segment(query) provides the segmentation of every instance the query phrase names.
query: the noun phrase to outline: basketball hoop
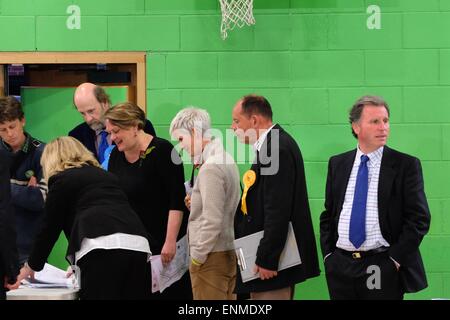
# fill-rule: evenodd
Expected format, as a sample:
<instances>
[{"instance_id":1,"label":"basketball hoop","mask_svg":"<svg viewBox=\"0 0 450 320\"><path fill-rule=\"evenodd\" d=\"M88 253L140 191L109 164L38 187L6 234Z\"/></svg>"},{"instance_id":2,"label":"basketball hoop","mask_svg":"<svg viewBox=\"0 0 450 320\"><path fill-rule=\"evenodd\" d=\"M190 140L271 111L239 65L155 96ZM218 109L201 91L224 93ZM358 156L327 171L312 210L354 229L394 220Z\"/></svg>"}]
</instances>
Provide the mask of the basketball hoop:
<instances>
[{"instance_id":1,"label":"basketball hoop","mask_svg":"<svg viewBox=\"0 0 450 320\"><path fill-rule=\"evenodd\" d=\"M255 24L255 20L253 16L253 0L219 0L221 5L222 18L221 29L221 36L224 41L228 37L227 30L233 30L237 25L240 29L245 25L249 26Z\"/></svg>"}]
</instances>

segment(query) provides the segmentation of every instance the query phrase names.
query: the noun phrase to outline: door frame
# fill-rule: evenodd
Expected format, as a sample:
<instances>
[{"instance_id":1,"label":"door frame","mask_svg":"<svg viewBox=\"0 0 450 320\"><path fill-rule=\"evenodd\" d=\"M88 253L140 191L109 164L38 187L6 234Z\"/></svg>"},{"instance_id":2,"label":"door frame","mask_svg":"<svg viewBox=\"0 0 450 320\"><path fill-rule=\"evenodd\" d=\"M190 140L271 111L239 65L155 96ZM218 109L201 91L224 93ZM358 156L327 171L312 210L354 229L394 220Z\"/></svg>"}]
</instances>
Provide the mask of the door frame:
<instances>
[{"instance_id":1,"label":"door frame","mask_svg":"<svg viewBox=\"0 0 450 320\"><path fill-rule=\"evenodd\" d=\"M2 76L5 64L91 64L95 63L108 64L114 63L119 64L136 64L136 104L146 111L146 52L107 52L97 51L95 52L0 52L0 88L4 88L4 77Z\"/></svg>"}]
</instances>

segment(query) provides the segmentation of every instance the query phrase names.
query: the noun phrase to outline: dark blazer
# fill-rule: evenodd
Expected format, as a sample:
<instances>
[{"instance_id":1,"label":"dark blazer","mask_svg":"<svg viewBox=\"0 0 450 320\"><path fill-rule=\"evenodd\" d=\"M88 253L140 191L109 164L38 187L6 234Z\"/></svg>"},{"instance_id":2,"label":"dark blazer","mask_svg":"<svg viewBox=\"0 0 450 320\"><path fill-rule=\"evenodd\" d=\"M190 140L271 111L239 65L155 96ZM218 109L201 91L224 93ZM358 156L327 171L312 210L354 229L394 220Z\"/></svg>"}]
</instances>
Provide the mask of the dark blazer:
<instances>
[{"instance_id":1,"label":"dark blazer","mask_svg":"<svg viewBox=\"0 0 450 320\"><path fill-rule=\"evenodd\" d=\"M68 135L75 138L83 144L88 150L92 152L98 160L98 156L97 151L95 146L96 140L96 134L94 130L92 130L86 122L83 122L70 131ZM152 124L149 120L146 120L144 130L147 133L156 136L155 130Z\"/></svg>"},{"instance_id":2,"label":"dark blazer","mask_svg":"<svg viewBox=\"0 0 450 320\"><path fill-rule=\"evenodd\" d=\"M9 155L5 152L0 150L0 282L0 297L4 291L3 284L4 280L4 276L8 276L9 283L14 283L19 271L17 247L16 246L16 238L14 218L10 197L10 175L9 171L10 159Z\"/></svg>"},{"instance_id":3,"label":"dark blazer","mask_svg":"<svg viewBox=\"0 0 450 320\"><path fill-rule=\"evenodd\" d=\"M381 164L378 191L378 200L379 220L382 236L390 244L389 255L401 265L399 272L403 287L405 292L415 292L428 287L423 263L419 250L419 246L424 236L428 232L431 218L424 190L424 185L421 166L419 159L397 151L385 146ZM328 168L328 173L326 189L325 210L321 215L320 222L320 233L322 252L324 256L335 250L338 237L338 224L350 175L356 154L356 149L330 158Z\"/></svg>"},{"instance_id":4,"label":"dark blazer","mask_svg":"<svg viewBox=\"0 0 450 320\"><path fill-rule=\"evenodd\" d=\"M28 262L32 269L38 271L42 269L51 251L62 230L68 240L68 247L66 256L73 256L80 248L83 238L95 238L116 233L124 233L142 236L148 239L144 226L135 212L131 209L126 196L120 187L118 178L114 175L97 167L89 166L84 166L80 168L72 168L56 174L50 178L48 184L49 190L45 206L45 216L43 228L37 236L31 253Z\"/></svg>"},{"instance_id":5,"label":"dark blazer","mask_svg":"<svg viewBox=\"0 0 450 320\"><path fill-rule=\"evenodd\" d=\"M242 284L239 270L236 285L236 293L261 292L288 287L320 274L318 262L316 243L310 214L302 155L295 140L277 124L269 133L261 149L257 154L256 161L251 168L256 174L256 180L248 192L246 201L249 215L243 215L240 202L235 218L235 237L239 238L259 231L264 230L264 236L258 247L256 264L266 269L277 270L280 255L286 242L289 221L292 222L298 246L302 264L280 271L276 277L268 280L256 279ZM279 167L275 174L264 174L264 170L271 168ZM265 155L272 157L269 164ZM279 133L279 140L275 134L276 129ZM276 140L280 142L277 151Z\"/></svg>"}]
</instances>

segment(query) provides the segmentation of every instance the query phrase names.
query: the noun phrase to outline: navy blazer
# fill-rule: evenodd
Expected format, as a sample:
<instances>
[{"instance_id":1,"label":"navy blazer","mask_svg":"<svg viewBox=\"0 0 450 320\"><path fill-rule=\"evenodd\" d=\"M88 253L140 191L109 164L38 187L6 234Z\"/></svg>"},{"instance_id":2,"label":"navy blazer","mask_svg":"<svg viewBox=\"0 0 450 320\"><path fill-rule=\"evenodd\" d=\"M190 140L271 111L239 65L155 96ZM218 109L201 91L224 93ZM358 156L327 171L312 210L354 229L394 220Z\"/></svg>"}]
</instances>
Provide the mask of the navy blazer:
<instances>
[{"instance_id":1,"label":"navy blazer","mask_svg":"<svg viewBox=\"0 0 450 320\"><path fill-rule=\"evenodd\" d=\"M98 159L97 151L95 146L96 138L96 134L94 130L93 131L85 121L70 131L68 135L75 138L81 142L86 148L94 154L97 159ZM147 133L156 136L155 130L152 124L149 120L146 120L144 130Z\"/></svg>"},{"instance_id":2,"label":"navy blazer","mask_svg":"<svg viewBox=\"0 0 450 320\"><path fill-rule=\"evenodd\" d=\"M415 292L427 287L426 275L419 249L420 244L424 236L428 232L431 218L424 190L424 185L420 160L416 158L384 146L383 154L380 171L378 190L378 210L380 227L383 238L390 244L389 255L401 265L399 270L404 292ZM328 173L326 189L325 209L320 218L320 233L322 252L324 256L335 250L338 237L338 225L348 183L356 154L357 149L329 158Z\"/></svg>"}]
</instances>

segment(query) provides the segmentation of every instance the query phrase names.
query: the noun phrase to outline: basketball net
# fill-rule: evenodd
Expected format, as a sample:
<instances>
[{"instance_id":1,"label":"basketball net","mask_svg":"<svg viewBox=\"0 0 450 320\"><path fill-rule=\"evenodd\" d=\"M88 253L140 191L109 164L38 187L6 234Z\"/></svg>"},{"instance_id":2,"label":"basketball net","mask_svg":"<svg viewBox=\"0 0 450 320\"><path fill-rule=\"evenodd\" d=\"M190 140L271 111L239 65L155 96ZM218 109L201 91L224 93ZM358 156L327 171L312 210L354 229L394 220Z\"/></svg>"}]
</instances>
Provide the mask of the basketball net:
<instances>
[{"instance_id":1,"label":"basketball net","mask_svg":"<svg viewBox=\"0 0 450 320\"><path fill-rule=\"evenodd\" d=\"M228 37L227 30L233 30L237 25L240 29L245 25L249 26L255 24L255 20L253 16L253 0L219 0L221 5L222 18L221 29L221 36L224 41Z\"/></svg>"}]
</instances>

